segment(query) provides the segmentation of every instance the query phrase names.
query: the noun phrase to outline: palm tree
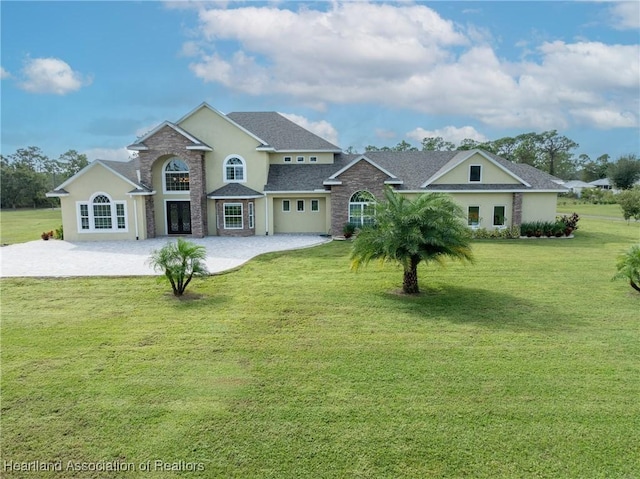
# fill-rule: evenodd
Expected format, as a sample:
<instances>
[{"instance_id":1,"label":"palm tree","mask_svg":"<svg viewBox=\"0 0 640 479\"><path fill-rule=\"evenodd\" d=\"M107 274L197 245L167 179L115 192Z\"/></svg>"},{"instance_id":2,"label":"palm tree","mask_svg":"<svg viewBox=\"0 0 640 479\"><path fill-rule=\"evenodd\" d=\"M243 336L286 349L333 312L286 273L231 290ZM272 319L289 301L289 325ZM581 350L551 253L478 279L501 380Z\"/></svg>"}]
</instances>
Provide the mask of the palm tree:
<instances>
[{"instance_id":1,"label":"palm tree","mask_svg":"<svg viewBox=\"0 0 640 479\"><path fill-rule=\"evenodd\" d=\"M613 277L616 279L627 279L631 287L640 293L640 244L633 246L625 253L618 257L617 266L618 273Z\"/></svg>"},{"instance_id":2,"label":"palm tree","mask_svg":"<svg viewBox=\"0 0 640 479\"><path fill-rule=\"evenodd\" d=\"M194 276L203 276L209 274L205 263L206 257L206 251L205 247L185 240L179 237L176 243L169 243L159 250L153 251L149 261L154 270L163 272L170 283L175 296L182 296L188 285Z\"/></svg>"},{"instance_id":3,"label":"palm tree","mask_svg":"<svg viewBox=\"0 0 640 479\"><path fill-rule=\"evenodd\" d=\"M385 191L386 201L377 203L375 207L375 221L372 226L364 227L357 236L351 252L352 268L356 269L374 259L379 259L383 262L394 261L402 264L404 269L403 292L407 294L419 294L417 267L421 261L428 263L434 261L442 263L445 258L473 262L473 257L470 246L471 232L463 220L463 211L449 196L439 193L426 193L412 200L388 187Z\"/></svg>"}]
</instances>

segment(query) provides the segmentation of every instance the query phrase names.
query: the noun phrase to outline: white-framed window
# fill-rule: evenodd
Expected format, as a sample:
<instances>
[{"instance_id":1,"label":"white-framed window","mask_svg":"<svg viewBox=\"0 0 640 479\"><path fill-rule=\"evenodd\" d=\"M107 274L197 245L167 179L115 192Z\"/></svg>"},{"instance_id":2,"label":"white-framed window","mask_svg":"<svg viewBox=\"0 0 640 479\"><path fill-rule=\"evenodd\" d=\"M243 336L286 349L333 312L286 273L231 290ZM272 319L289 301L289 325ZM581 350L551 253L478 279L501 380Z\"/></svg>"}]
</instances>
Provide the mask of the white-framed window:
<instances>
[{"instance_id":1,"label":"white-framed window","mask_svg":"<svg viewBox=\"0 0 640 479\"><path fill-rule=\"evenodd\" d=\"M243 207L242 203L223 203L224 213L224 229L243 229Z\"/></svg>"},{"instance_id":2,"label":"white-framed window","mask_svg":"<svg viewBox=\"0 0 640 479\"><path fill-rule=\"evenodd\" d=\"M313 163L317 162L317 156L310 156L309 159L310 162Z\"/></svg>"},{"instance_id":3,"label":"white-framed window","mask_svg":"<svg viewBox=\"0 0 640 479\"><path fill-rule=\"evenodd\" d=\"M371 224L374 222L375 214L375 198L369 191L358 191L351 196L349 204L349 223L359 227Z\"/></svg>"},{"instance_id":4,"label":"white-framed window","mask_svg":"<svg viewBox=\"0 0 640 479\"><path fill-rule=\"evenodd\" d=\"M469 206L468 209L468 225L473 228L478 227L480 222L480 207L478 206Z\"/></svg>"},{"instance_id":5,"label":"white-framed window","mask_svg":"<svg viewBox=\"0 0 640 479\"><path fill-rule=\"evenodd\" d=\"M296 159L297 162L300 163L304 162L304 156L297 156Z\"/></svg>"},{"instance_id":6,"label":"white-framed window","mask_svg":"<svg viewBox=\"0 0 640 479\"><path fill-rule=\"evenodd\" d=\"M290 156L284 156L283 158L283 162L288 163L292 162L292 157Z\"/></svg>"},{"instance_id":7,"label":"white-framed window","mask_svg":"<svg viewBox=\"0 0 640 479\"><path fill-rule=\"evenodd\" d=\"M505 213L506 215L506 210L505 206L494 206L493 217L493 226L497 227L501 227L506 225L506 220Z\"/></svg>"},{"instance_id":8,"label":"white-framed window","mask_svg":"<svg viewBox=\"0 0 640 479\"><path fill-rule=\"evenodd\" d=\"M241 157L237 155L232 155L227 157L223 163L224 172L223 175L225 182L235 182L239 183L246 182L246 165L245 160Z\"/></svg>"},{"instance_id":9,"label":"white-framed window","mask_svg":"<svg viewBox=\"0 0 640 479\"><path fill-rule=\"evenodd\" d=\"M311 204L311 211L314 212L319 212L319 200L317 199L312 199L310 200Z\"/></svg>"},{"instance_id":10,"label":"white-framed window","mask_svg":"<svg viewBox=\"0 0 640 479\"><path fill-rule=\"evenodd\" d=\"M297 212L304 212L305 208L305 201L303 200L296 200L296 208Z\"/></svg>"},{"instance_id":11,"label":"white-framed window","mask_svg":"<svg viewBox=\"0 0 640 479\"><path fill-rule=\"evenodd\" d=\"M255 203L252 202L248 203L248 218L249 228L252 229L254 228L254 215L255 217L254 208L254 204Z\"/></svg>"},{"instance_id":12,"label":"white-framed window","mask_svg":"<svg viewBox=\"0 0 640 479\"><path fill-rule=\"evenodd\" d=\"M480 165L470 165L469 170L469 182L481 182L482 176L482 166Z\"/></svg>"},{"instance_id":13,"label":"white-framed window","mask_svg":"<svg viewBox=\"0 0 640 479\"><path fill-rule=\"evenodd\" d=\"M78 224L78 231L82 233L93 232L125 232L128 230L127 225L127 210L125 201L113 201L110 196L105 193L97 193L87 202L77 202Z\"/></svg>"},{"instance_id":14,"label":"white-framed window","mask_svg":"<svg viewBox=\"0 0 640 479\"><path fill-rule=\"evenodd\" d=\"M172 157L164 164L163 171L163 184L165 193L188 193L190 189L190 182L189 169L185 161L176 157Z\"/></svg>"},{"instance_id":15,"label":"white-framed window","mask_svg":"<svg viewBox=\"0 0 640 479\"><path fill-rule=\"evenodd\" d=\"M291 210L290 200L286 199L283 199L282 202L282 211L285 212L290 212Z\"/></svg>"}]
</instances>

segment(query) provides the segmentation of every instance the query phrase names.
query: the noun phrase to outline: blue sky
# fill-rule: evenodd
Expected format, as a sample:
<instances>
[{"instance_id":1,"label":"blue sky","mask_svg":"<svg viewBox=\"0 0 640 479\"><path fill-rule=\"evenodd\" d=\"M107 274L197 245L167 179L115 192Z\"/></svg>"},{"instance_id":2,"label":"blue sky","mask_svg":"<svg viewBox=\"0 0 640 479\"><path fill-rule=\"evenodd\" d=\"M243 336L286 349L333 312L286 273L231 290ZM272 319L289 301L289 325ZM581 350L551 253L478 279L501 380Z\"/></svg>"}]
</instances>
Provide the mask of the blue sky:
<instances>
[{"instance_id":1,"label":"blue sky","mask_svg":"<svg viewBox=\"0 0 640 479\"><path fill-rule=\"evenodd\" d=\"M403 140L418 146L424 136L441 136L456 143L466 137L482 141L533 131L557 130L580 144L576 154L617 156L640 152L640 2L366 2L59 2L1 1L1 151L4 156L29 145L38 146L51 158L73 148L88 155L89 159L128 159L126 146L164 120L176 121L204 101L221 111L278 111L345 149L351 145L361 152L367 144L392 146Z\"/></svg>"}]
</instances>

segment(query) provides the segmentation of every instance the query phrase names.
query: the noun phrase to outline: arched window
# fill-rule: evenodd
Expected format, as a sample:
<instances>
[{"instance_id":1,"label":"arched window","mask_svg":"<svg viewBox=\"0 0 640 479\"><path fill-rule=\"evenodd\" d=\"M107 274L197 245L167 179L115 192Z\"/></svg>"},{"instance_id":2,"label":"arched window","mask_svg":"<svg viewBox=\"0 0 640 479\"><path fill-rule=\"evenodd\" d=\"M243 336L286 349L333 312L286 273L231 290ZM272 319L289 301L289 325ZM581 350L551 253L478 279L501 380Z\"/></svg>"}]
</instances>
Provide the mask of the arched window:
<instances>
[{"instance_id":1,"label":"arched window","mask_svg":"<svg viewBox=\"0 0 640 479\"><path fill-rule=\"evenodd\" d=\"M98 231L103 232L127 231L126 202L122 201L113 201L106 193L98 193L87 202L78 202L79 211L78 222L80 232L94 232Z\"/></svg>"},{"instance_id":2,"label":"arched window","mask_svg":"<svg viewBox=\"0 0 640 479\"><path fill-rule=\"evenodd\" d=\"M237 156L231 156L226 159L224 163L224 177L226 182L246 182L245 167L245 163L243 159Z\"/></svg>"},{"instance_id":3,"label":"arched window","mask_svg":"<svg viewBox=\"0 0 640 479\"><path fill-rule=\"evenodd\" d=\"M375 215L375 197L370 193L366 191L358 191L351 196L349 204L349 223L359 227L365 226L373 223Z\"/></svg>"},{"instance_id":4,"label":"arched window","mask_svg":"<svg viewBox=\"0 0 640 479\"><path fill-rule=\"evenodd\" d=\"M169 191L188 192L190 188L189 168L183 160L174 157L167 162L164 168L165 191Z\"/></svg>"}]
</instances>

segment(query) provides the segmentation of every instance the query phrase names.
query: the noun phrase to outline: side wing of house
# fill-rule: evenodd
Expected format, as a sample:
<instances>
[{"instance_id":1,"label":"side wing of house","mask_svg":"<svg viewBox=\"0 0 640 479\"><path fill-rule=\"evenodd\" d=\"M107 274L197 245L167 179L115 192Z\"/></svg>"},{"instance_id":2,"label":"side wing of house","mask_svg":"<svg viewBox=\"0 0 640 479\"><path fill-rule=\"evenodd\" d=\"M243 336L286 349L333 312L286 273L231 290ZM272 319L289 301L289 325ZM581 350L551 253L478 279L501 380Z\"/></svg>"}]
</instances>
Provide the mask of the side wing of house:
<instances>
[{"instance_id":1,"label":"side wing of house","mask_svg":"<svg viewBox=\"0 0 640 479\"><path fill-rule=\"evenodd\" d=\"M557 193L562 191L561 187L553 182L553 177L526 165L517 165L477 150L469 152L461 152L456 155L422 185L428 191L439 191L451 194L466 213L469 226L473 228L501 228L536 220L553 221L556 216Z\"/></svg>"},{"instance_id":2,"label":"side wing of house","mask_svg":"<svg viewBox=\"0 0 640 479\"><path fill-rule=\"evenodd\" d=\"M65 241L129 240L142 239L146 238L144 203L142 195L147 194L134 183L101 161L95 161L47 195L60 197Z\"/></svg>"}]
</instances>

